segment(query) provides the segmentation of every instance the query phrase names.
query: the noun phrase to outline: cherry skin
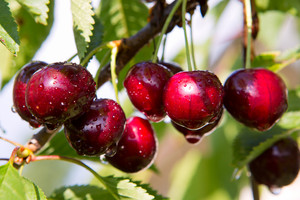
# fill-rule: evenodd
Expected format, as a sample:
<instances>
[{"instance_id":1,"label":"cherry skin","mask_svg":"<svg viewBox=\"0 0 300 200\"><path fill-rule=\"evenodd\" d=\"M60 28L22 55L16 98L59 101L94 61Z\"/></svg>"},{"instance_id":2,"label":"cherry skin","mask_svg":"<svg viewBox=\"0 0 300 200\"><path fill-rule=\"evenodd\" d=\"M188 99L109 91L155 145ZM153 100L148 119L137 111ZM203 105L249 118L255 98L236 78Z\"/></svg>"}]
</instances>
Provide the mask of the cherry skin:
<instances>
[{"instance_id":1,"label":"cherry skin","mask_svg":"<svg viewBox=\"0 0 300 200\"><path fill-rule=\"evenodd\" d=\"M172 75L171 71L165 67L161 65L149 62L143 62L135 65L131 68L126 77L124 82L124 86L131 101L134 106L140 111L150 120L154 122L158 122L164 119L166 114L163 107L162 97L164 85L169 79Z\"/></svg>"},{"instance_id":2,"label":"cherry skin","mask_svg":"<svg viewBox=\"0 0 300 200\"><path fill-rule=\"evenodd\" d=\"M167 83L164 89L163 100L165 109L167 114L173 121L179 125L189 129L194 130L199 129L207 123L213 123L216 119L217 114L219 113L223 105L223 89L222 85L217 76L212 73L208 71L183 71L185 72L180 72L171 77Z\"/></svg>"},{"instance_id":3,"label":"cherry skin","mask_svg":"<svg viewBox=\"0 0 300 200\"><path fill-rule=\"evenodd\" d=\"M40 126L39 122L36 119L31 113L26 105L25 100L25 93L28 81L35 72L44 67L48 64L47 63L40 61L35 61L25 65L19 72L16 77L14 82L13 91L13 102L15 111L19 114L22 119L28 122L32 127L36 128Z\"/></svg>"},{"instance_id":4,"label":"cherry skin","mask_svg":"<svg viewBox=\"0 0 300 200\"><path fill-rule=\"evenodd\" d=\"M178 64L169 62L164 62L162 61L157 63L160 64L168 68L173 74L173 75L179 72L183 71L183 70Z\"/></svg>"},{"instance_id":5,"label":"cherry skin","mask_svg":"<svg viewBox=\"0 0 300 200\"><path fill-rule=\"evenodd\" d=\"M263 184L267 186L271 189L277 189L282 187L288 185L293 182L295 178L296 178L300 168L300 153L298 148L298 144L292 138L288 137L280 140L274 144L264 152L252 161L249 163L250 171L254 178L258 183Z\"/></svg>"},{"instance_id":6,"label":"cherry skin","mask_svg":"<svg viewBox=\"0 0 300 200\"><path fill-rule=\"evenodd\" d=\"M181 133L182 133L187 141L188 142L192 144L195 144L200 142L204 136L206 136L212 133L217 127L222 117L223 111L223 107L220 112L217 116L217 118L214 122L210 123L208 123L199 129L195 130L191 130L179 125L172 121L171 122L174 128Z\"/></svg>"},{"instance_id":7,"label":"cherry skin","mask_svg":"<svg viewBox=\"0 0 300 200\"><path fill-rule=\"evenodd\" d=\"M224 85L225 94L224 99L224 105L228 112L237 120L245 125L256 129L260 131L265 131L271 128L278 120L287 109L288 106L287 101L287 89L282 79L270 70L257 68L255 69L243 69L235 71L229 76Z\"/></svg>"},{"instance_id":8,"label":"cherry skin","mask_svg":"<svg viewBox=\"0 0 300 200\"><path fill-rule=\"evenodd\" d=\"M137 117L132 117L127 119L125 129L122 137L120 141L115 155L111 157L106 156L107 161L113 166L122 171L129 173L133 173L138 172L149 167L153 162L155 158L157 150L157 139L153 129L151 125L148 120Z\"/></svg>"},{"instance_id":9,"label":"cherry skin","mask_svg":"<svg viewBox=\"0 0 300 200\"><path fill-rule=\"evenodd\" d=\"M87 112L78 118L69 120L64 124L65 128L65 134L67 139L72 147L76 150L79 155L98 156L107 152L113 149L119 141L123 133L125 125L126 119L125 115L122 109L118 103L110 99L96 99L92 104Z\"/></svg>"},{"instance_id":10,"label":"cherry skin","mask_svg":"<svg viewBox=\"0 0 300 200\"><path fill-rule=\"evenodd\" d=\"M43 68L32 76L28 83L25 96L26 104L31 113L37 118L40 123L45 125L49 128L52 129L60 125L68 119L79 116L83 111L87 110L95 97L95 92L96 90L95 83L91 74L86 69L79 65L71 63L54 63Z\"/></svg>"}]
</instances>

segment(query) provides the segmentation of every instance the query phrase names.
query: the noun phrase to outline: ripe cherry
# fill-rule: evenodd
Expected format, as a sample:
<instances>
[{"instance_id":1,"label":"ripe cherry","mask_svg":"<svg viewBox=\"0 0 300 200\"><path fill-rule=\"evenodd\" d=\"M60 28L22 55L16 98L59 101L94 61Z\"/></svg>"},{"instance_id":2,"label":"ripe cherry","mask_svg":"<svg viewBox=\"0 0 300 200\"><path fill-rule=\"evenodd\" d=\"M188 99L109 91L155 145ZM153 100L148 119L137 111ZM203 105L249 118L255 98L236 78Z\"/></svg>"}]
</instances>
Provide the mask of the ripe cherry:
<instances>
[{"instance_id":1,"label":"ripe cherry","mask_svg":"<svg viewBox=\"0 0 300 200\"><path fill-rule=\"evenodd\" d=\"M142 62L134 65L128 73L124 82L124 85L127 91L129 97L134 106L145 115L148 119L152 121L157 122L161 121L166 115L163 106L162 98L164 85L169 79L172 75L171 71L165 67L161 65L149 62Z\"/></svg>"},{"instance_id":2,"label":"ripe cherry","mask_svg":"<svg viewBox=\"0 0 300 200\"><path fill-rule=\"evenodd\" d=\"M192 130L199 129L207 123L213 123L216 119L217 114L219 113L222 108L223 104L223 89L222 85L217 76L212 73L208 71L184 71L176 74L170 78L165 87L163 96L163 100L166 112L173 121L179 125Z\"/></svg>"},{"instance_id":3,"label":"ripe cherry","mask_svg":"<svg viewBox=\"0 0 300 200\"><path fill-rule=\"evenodd\" d=\"M293 138L288 137L280 140L274 144L264 152L252 161L249 163L250 171L254 178L258 183L263 184L269 187L271 191L282 187L288 185L293 182L295 178L296 178L300 168L300 154L297 142L292 139Z\"/></svg>"},{"instance_id":4,"label":"ripe cherry","mask_svg":"<svg viewBox=\"0 0 300 200\"><path fill-rule=\"evenodd\" d=\"M35 128L39 127L40 125L38 121L36 119L30 112L27 107L25 101L25 93L28 81L35 72L44 67L48 64L47 63L40 61L35 61L30 63L29 63L22 68L17 75L14 82L13 91L13 102L14 106L13 107L23 120L28 121L31 126Z\"/></svg>"},{"instance_id":5,"label":"ripe cherry","mask_svg":"<svg viewBox=\"0 0 300 200\"><path fill-rule=\"evenodd\" d=\"M220 113L217 115L217 119L213 122L212 123L208 123L199 129L195 130L191 130L179 125L172 121L171 122L174 127L181 133L182 133L187 141L188 142L192 144L194 144L200 142L204 136L206 136L212 133L217 127L222 117L223 112L223 108L222 108Z\"/></svg>"},{"instance_id":6,"label":"ripe cherry","mask_svg":"<svg viewBox=\"0 0 300 200\"><path fill-rule=\"evenodd\" d=\"M224 85L225 94L224 99L224 106L234 118L245 125L256 129L260 131L264 131L270 129L282 115L286 110L288 106L287 103L287 89L282 79L270 70L257 68L255 69L243 69L236 71L229 76Z\"/></svg>"},{"instance_id":7,"label":"ripe cherry","mask_svg":"<svg viewBox=\"0 0 300 200\"><path fill-rule=\"evenodd\" d=\"M148 168L153 162L155 158L157 150L157 139L154 131L151 125L148 120L143 119L139 117L132 117L127 119L125 128L124 133L118 145L117 151L115 155L111 157L106 156L107 161L113 166L125 172L129 173L133 173Z\"/></svg>"},{"instance_id":8,"label":"ripe cherry","mask_svg":"<svg viewBox=\"0 0 300 200\"><path fill-rule=\"evenodd\" d=\"M28 83L25 97L28 108L33 115L37 118L40 123L45 124L48 128L52 129L61 124L68 119L78 116L89 107L95 97L95 83L91 74L86 69L79 65L70 63L54 63L43 68L32 76Z\"/></svg>"},{"instance_id":9,"label":"ripe cherry","mask_svg":"<svg viewBox=\"0 0 300 200\"><path fill-rule=\"evenodd\" d=\"M65 134L67 139L72 147L76 150L79 155L98 156L107 152L108 151L113 151L120 139L122 135L125 126L126 118L124 113L120 105L114 101L110 99L98 99L93 102L88 111L79 117L78 118L69 120L64 124L65 128Z\"/></svg>"}]
</instances>

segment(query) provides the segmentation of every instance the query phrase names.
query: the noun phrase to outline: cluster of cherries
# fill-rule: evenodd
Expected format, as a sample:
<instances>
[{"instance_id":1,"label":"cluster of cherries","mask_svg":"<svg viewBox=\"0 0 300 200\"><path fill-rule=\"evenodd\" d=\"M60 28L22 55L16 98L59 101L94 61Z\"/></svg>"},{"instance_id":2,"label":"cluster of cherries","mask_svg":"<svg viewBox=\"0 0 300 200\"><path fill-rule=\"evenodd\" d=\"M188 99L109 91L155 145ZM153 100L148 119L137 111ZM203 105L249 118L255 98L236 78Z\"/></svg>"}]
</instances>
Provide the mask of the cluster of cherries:
<instances>
[{"instance_id":1,"label":"cluster of cherries","mask_svg":"<svg viewBox=\"0 0 300 200\"><path fill-rule=\"evenodd\" d=\"M170 118L173 126L182 134L189 143L196 143L215 129L221 120L224 108L237 120L247 126L261 131L265 131L271 128L287 109L287 89L281 78L271 71L264 69L241 69L232 73L225 82L224 87L216 75L211 72L202 70L192 71L184 71L178 66L172 63L159 62L161 63L143 62L133 65L123 82L132 104L148 118L132 117L127 119L120 105L111 99L97 99L95 94L96 90L92 75L82 66L71 63L57 63L49 64L42 62L33 62L22 68L15 80L13 95L15 109L23 119L27 121L34 127L43 125L52 130L64 124L65 134L70 144L80 155L95 156L103 155L110 164L125 172L137 172L150 166L154 160L157 150L157 138L149 121L156 122L162 121L166 115ZM298 174L300 159L297 143L288 137L276 143L268 150L250 163L250 170L257 181L270 187L281 187L292 182ZM287 162L292 169L287 168Z\"/></svg>"}]
</instances>

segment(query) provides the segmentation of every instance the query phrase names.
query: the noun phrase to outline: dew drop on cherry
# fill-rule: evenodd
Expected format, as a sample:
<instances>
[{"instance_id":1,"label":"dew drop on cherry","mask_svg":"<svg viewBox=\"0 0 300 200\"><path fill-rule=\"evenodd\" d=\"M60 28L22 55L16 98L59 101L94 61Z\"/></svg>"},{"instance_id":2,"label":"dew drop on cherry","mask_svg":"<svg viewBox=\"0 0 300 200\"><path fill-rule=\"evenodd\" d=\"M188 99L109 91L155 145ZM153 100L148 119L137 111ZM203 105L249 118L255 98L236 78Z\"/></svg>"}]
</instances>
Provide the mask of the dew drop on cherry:
<instances>
[{"instance_id":1,"label":"dew drop on cherry","mask_svg":"<svg viewBox=\"0 0 300 200\"><path fill-rule=\"evenodd\" d=\"M111 145L105 153L105 156L112 157L116 154L117 150L117 144L115 143Z\"/></svg>"},{"instance_id":2,"label":"dew drop on cherry","mask_svg":"<svg viewBox=\"0 0 300 200\"><path fill-rule=\"evenodd\" d=\"M282 189L278 187L269 187L269 191L273 194L275 195L279 195Z\"/></svg>"},{"instance_id":3,"label":"dew drop on cherry","mask_svg":"<svg viewBox=\"0 0 300 200\"><path fill-rule=\"evenodd\" d=\"M15 113L17 112L15 107L14 104L11 108L11 110L14 114Z\"/></svg>"},{"instance_id":4,"label":"dew drop on cherry","mask_svg":"<svg viewBox=\"0 0 300 200\"><path fill-rule=\"evenodd\" d=\"M106 165L107 163L108 165L108 162L105 156L105 154L101 154L103 155L100 155L99 159L100 157L100 161L101 163Z\"/></svg>"}]
</instances>

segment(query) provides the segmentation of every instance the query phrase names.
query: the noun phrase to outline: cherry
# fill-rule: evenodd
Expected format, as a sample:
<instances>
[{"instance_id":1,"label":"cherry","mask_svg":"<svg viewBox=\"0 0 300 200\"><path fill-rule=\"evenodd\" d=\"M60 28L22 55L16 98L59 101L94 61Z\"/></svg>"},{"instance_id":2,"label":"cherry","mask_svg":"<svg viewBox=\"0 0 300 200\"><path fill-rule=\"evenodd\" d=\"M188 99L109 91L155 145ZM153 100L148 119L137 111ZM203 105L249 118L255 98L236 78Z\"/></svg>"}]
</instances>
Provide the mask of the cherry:
<instances>
[{"instance_id":1,"label":"cherry","mask_svg":"<svg viewBox=\"0 0 300 200\"><path fill-rule=\"evenodd\" d=\"M48 128L53 129L68 119L78 116L83 113L83 111L87 110L95 97L95 83L91 74L86 69L79 65L72 63L64 63L54 63L43 68L32 76L27 85L25 97L27 106L30 111L37 119L40 123L45 124Z\"/></svg>"},{"instance_id":2,"label":"cherry","mask_svg":"<svg viewBox=\"0 0 300 200\"><path fill-rule=\"evenodd\" d=\"M152 127L148 120L143 119L139 117L132 117L127 119L125 128L124 133L118 145L117 151L115 155L111 157L106 156L107 161L113 166L122 171L129 173L133 173L148 168L153 162L156 155L157 149L157 139Z\"/></svg>"},{"instance_id":3,"label":"cherry","mask_svg":"<svg viewBox=\"0 0 300 200\"><path fill-rule=\"evenodd\" d=\"M27 107L25 101L25 93L28 81L35 72L44 67L48 64L47 63L40 61L35 61L25 65L19 72L16 76L14 83L13 90L13 102L14 106L13 107L23 120L28 121L31 126L35 128L39 127L40 125L38 121L36 119L30 112Z\"/></svg>"},{"instance_id":4,"label":"cherry","mask_svg":"<svg viewBox=\"0 0 300 200\"><path fill-rule=\"evenodd\" d=\"M250 171L254 178L258 183L263 184L269 187L271 191L275 189L278 189L284 186L288 185L293 182L295 178L296 178L300 168L300 154L297 142L292 139L292 138L288 137L278 141L260 155L250 162L249 167L250 167Z\"/></svg>"},{"instance_id":5,"label":"cherry","mask_svg":"<svg viewBox=\"0 0 300 200\"><path fill-rule=\"evenodd\" d=\"M65 134L67 139L72 147L76 150L79 155L98 156L105 153L109 151L114 151L115 146L119 141L122 135L125 126L126 118L124 113L120 105L114 101L110 99L98 99L93 101L88 111L79 117L75 119L70 119L64 124L65 128Z\"/></svg>"},{"instance_id":6,"label":"cherry","mask_svg":"<svg viewBox=\"0 0 300 200\"><path fill-rule=\"evenodd\" d=\"M166 67L174 74L178 73L179 72L184 70L178 65L179 64L168 62L164 62L162 61L157 63L160 64Z\"/></svg>"},{"instance_id":7,"label":"cherry","mask_svg":"<svg viewBox=\"0 0 300 200\"><path fill-rule=\"evenodd\" d=\"M129 97L134 106L146 116L150 120L154 122L159 122L166 116L163 106L162 98L163 90L165 84L172 75L171 71L165 67L161 65L149 62L142 62L134 65L128 73L124 81L124 85L127 91Z\"/></svg>"},{"instance_id":8,"label":"cherry","mask_svg":"<svg viewBox=\"0 0 300 200\"><path fill-rule=\"evenodd\" d=\"M220 121L222 117L223 111L223 109L221 109L221 112L217 115L217 119L213 122L212 123L208 123L199 129L195 130L191 130L179 125L172 121L171 122L175 129L182 133L187 141L188 142L192 144L194 144L200 142L204 136L206 136L212 133L216 128Z\"/></svg>"},{"instance_id":9,"label":"cherry","mask_svg":"<svg viewBox=\"0 0 300 200\"><path fill-rule=\"evenodd\" d=\"M229 76L224 85L225 94L224 99L224 105L228 112L237 120L245 125L256 129L260 131L264 131L271 128L287 109L287 89L282 79L270 70L259 68L253 69L243 69L235 71Z\"/></svg>"},{"instance_id":10,"label":"cherry","mask_svg":"<svg viewBox=\"0 0 300 200\"><path fill-rule=\"evenodd\" d=\"M180 72L171 77L167 83L164 89L163 100L166 112L171 119L177 124L186 128L195 130L200 128L207 123L213 123L216 119L217 114L221 111L223 104L223 89L222 85L217 76L212 73L208 71L183 71L185 72Z\"/></svg>"}]
</instances>

